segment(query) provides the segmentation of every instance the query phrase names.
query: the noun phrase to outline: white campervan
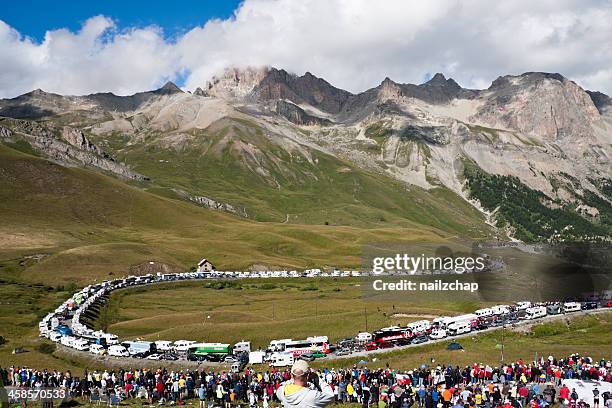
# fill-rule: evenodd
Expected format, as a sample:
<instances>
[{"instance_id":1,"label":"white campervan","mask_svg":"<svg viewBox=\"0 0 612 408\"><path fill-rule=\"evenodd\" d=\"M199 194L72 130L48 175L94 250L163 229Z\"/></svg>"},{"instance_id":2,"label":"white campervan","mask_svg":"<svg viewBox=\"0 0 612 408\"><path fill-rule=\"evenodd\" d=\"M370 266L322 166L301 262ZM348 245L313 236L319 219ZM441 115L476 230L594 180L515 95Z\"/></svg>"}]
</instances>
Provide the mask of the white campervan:
<instances>
[{"instance_id":1,"label":"white campervan","mask_svg":"<svg viewBox=\"0 0 612 408\"><path fill-rule=\"evenodd\" d=\"M469 321L460 321L458 322L454 322L449 325L447 330L447 334L451 336L463 334L468 333L471 331L471 322Z\"/></svg>"},{"instance_id":2,"label":"white campervan","mask_svg":"<svg viewBox=\"0 0 612 408\"><path fill-rule=\"evenodd\" d=\"M111 356L126 357L130 356L128 351L124 346L120 345L113 345L109 347L108 351L108 355Z\"/></svg>"},{"instance_id":3,"label":"white campervan","mask_svg":"<svg viewBox=\"0 0 612 408\"><path fill-rule=\"evenodd\" d=\"M472 322L476 322L479 317L475 314L466 314L452 317L448 317L441 320L438 327L443 329L448 330L450 325L452 324L468 322L471 329Z\"/></svg>"},{"instance_id":4,"label":"white campervan","mask_svg":"<svg viewBox=\"0 0 612 408\"><path fill-rule=\"evenodd\" d=\"M413 322L408 324L407 326L412 332L417 333L422 333L428 330L431 326L431 322L428 320L421 320L419 321Z\"/></svg>"},{"instance_id":5,"label":"white campervan","mask_svg":"<svg viewBox=\"0 0 612 408\"><path fill-rule=\"evenodd\" d=\"M179 340L174 342L174 347L176 351L181 352L186 352L188 348L192 345L196 343L196 341L184 340Z\"/></svg>"},{"instance_id":6,"label":"white campervan","mask_svg":"<svg viewBox=\"0 0 612 408\"><path fill-rule=\"evenodd\" d=\"M119 343L118 336L114 335L115 334L106 333L104 336L105 339L107 344L110 345L115 345Z\"/></svg>"},{"instance_id":7,"label":"white campervan","mask_svg":"<svg viewBox=\"0 0 612 408\"><path fill-rule=\"evenodd\" d=\"M486 317L491 316L495 314L493 308L486 308L482 309L479 309L474 312L478 317Z\"/></svg>"},{"instance_id":8,"label":"white campervan","mask_svg":"<svg viewBox=\"0 0 612 408\"><path fill-rule=\"evenodd\" d=\"M91 346L90 344L89 351L90 353L99 355L103 355L107 353L106 349L101 345L99 344L92 344Z\"/></svg>"},{"instance_id":9,"label":"white campervan","mask_svg":"<svg viewBox=\"0 0 612 408\"><path fill-rule=\"evenodd\" d=\"M372 340L372 334L368 332L360 332L355 338L358 343L366 343Z\"/></svg>"},{"instance_id":10,"label":"white campervan","mask_svg":"<svg viewBox=\"0 0 612 408\"><path fill-rule=\"evenodd\" d=\"M251 350L251 342L249 341L240 341L235 344L233 348L233 352L235 353L246 352L250 352Z\"/></svg>"},{"instance_id":11,"label":"white campervan","mask_svg":"<svg viewBox=\"0 0 612 408\"><path fill-rule=\"evenodd\" d=\"M523 310L531 307L531 302L527 301L516 302L516 309L519 310Z\"/></svg>"},{"instance_id":12,"label":"white campervan","mask_svg":"<svg viewBox=\"0 0 612 408\"><path fill-rule=\"evenodd\" d=\"M77 339L73 341L72 346L74 349L82 351L86 351L89 350L90 346L88 341L84 339L80 338L82 339Z\"/></svg>"},{"instance_id":13,"label":"white campervan","mask_svg":"<svg viewBox=\"0 0 612 408\"><path fill-rule=\"evenodd\" d=\"M294 357L292 353L273 353L271 357L270 364L273 367L282 367L289 366L293 365L294 361Z\"/></svg>"},{"instance_id":14,"label":"white campervan","mask_svg":"<svg viewBox=\"0 0 612 408\"><path fill-rule=\"evenodd\" d=\"M563 304L563 312L566 313L580 311L581 309L581 304L577 302L568 302Z\"/></svg>"},{"instance_id":15,"label":"white campervan","mask_svg":"<svg viewBox=\"0 0 612 408\"><path fill-rule=\"evenodd\" d=\"M526 309L525 320L530 320L540 318L546 316L547 312L546 307L542 306L535 306L537 307L533 307Z\"/></svg>"},{"instance_id":16,"label":"white campervan","mask_svg":"<svg viewBox=\"0 0 612 408\"><path fill-rule=\"evenodd\" d=\"M74 337L70 336L63 336L60 341L61 344L70 347L72 347L73 343L76 339Z\"/></svg>"},{"instance_id":17,"label":"white campervan","mask_svg":"<svg viewBox=\"0 0 612 408\"><path fill-rule=\"evenodd\" d=\"M270 351L276 352L285 350L286 344L293 341L292 339L282 339L278 340L271 340L269 345L268 348Z\"/></svg>"},{"instance_id":18,"label":"white campervan","mask_svg":"<svg viewBox=\"0 0 612 408\"><path fill-rule=\"evenodd\" d=\"M491 311L492 310L494 315L499 315L506 314L510 312L510 307L507 305L498 305L491 307Z\"/></svg>"},{"instance_id":19,"label":"white campervan","mask_svg":"<svg viewBox=\"0 0 612 408\"><path fill-rule=\"evenodd\" d=\"M173 345L171 341L157 340L159 341L155 341L155 345L157 350L163 352L167 351L171 351L173 349Z\"/></svg>"},{"instance_id":20,"label":"white campervan","mask_svg":"<svg viewBox=\"0 0 612 408\"><path fill-rule=\"evenodd\" d=\"M62 335L56 331L52 331L49 335L49 339L52 341L57 342L61 340L62 339Z\"/></svg>"}]
</instances>

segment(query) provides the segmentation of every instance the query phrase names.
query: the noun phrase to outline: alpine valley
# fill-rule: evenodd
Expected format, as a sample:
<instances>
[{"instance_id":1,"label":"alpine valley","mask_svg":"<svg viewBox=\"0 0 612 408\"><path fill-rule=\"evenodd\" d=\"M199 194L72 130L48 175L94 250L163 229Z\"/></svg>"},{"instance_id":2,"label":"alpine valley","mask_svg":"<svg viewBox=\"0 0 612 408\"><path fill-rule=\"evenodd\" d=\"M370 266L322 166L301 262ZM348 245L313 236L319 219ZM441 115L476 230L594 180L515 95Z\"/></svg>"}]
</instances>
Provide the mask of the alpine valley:
<instances>
[{"instance_id":1,"label":"alpine valley","mask_svg":"<svg viewBox=\"0 0 612 408\"><path fill-rule=\"evenodd\" d=\"M466 89L440 73L421 85L397 83L387 77L376 87L354 95L308 73L300 77L276 68L231 68L190 93L169 82L159 89L123 97L108 93L69 97L36 90L12 99L0 100L0 214L2 238L0 249L7 251L29 248L49 257L45 262L71 263L68 259L125 257L121 264L137 265L145 259L159 259L165 265L187 266L204 253L227 267L300 266L340 263L359 264L360 245L366 242L459 238L546 241L609 239L612 228L612 100L602 93L587 91L560 74L533 72L498 77L486 90ZM30 273L44 273L42 265L27 269Z\"/></svg>"}]
</instances>

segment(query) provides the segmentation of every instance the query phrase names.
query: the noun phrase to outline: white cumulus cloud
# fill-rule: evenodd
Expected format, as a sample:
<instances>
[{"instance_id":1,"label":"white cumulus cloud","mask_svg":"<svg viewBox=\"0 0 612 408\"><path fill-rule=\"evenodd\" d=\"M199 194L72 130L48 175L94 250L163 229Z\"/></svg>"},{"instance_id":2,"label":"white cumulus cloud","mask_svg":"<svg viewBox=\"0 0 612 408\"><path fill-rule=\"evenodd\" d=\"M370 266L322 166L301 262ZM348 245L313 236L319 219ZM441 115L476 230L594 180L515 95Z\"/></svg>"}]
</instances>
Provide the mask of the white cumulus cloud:
<instances>
[{"instance_id":1,"label":"white cumulus cloud","mask_svg":"<svg viewBox=\"0 0 612 408\"><path fill-rule=\"evenodd\" d=\"M0 20L0 96L13 96L37 88L65 94L78 94L109 91L124 94L151 89L169 79L184 78L185 88L194 89L228 66L250 66L271 65L300 74L309 71L339 87L356 92L375 86L387 76L399 82L419 83L434 72L442 72L467 87L486 87L499 75L536 71L558 72L576 81L585 88L612 93L612 4L609 0L516 0L509 2L494 2L483 0L439 0L417 1L393 0L374 2L367 0L245 0L230 19L205 21L202 26L191 28L177 38L167 39L160 27L118 29L112 20L101 15L90 18L77 33L64 30L48 31L43 41L37 42L22 35Z\"/></svg>"}]
</instances>

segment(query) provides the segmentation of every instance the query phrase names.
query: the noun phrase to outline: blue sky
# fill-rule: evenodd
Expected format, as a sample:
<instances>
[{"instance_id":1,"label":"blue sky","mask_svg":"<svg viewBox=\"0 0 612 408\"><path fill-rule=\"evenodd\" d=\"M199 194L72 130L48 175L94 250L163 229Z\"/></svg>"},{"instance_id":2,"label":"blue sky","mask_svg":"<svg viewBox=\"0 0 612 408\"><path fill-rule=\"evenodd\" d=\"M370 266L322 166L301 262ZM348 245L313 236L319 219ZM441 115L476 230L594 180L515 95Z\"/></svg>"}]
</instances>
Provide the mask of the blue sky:
<instances>
[{"instance_id":1,"label":"blue sky","mask_svg":"<svg viewBox=\"0 0 612 408\"><path fill-rule=\"evenodd\" d=\"M183 0L167 1L151 0L147 1L137 0L20 0L4 2L0 10L0 19L14 28L22 34L33 38L39 41L43 39L46 31L62 28L67 28L73 31L78 31L87 19L96 15L104 15L111 18L116 22L119 29L157 25L163 28L165 34L169 37L174 37L191 29L195 26L202 25L209 19L215 18L228 19L239 4L239 0Z\"/></svg>"}]
</instances>

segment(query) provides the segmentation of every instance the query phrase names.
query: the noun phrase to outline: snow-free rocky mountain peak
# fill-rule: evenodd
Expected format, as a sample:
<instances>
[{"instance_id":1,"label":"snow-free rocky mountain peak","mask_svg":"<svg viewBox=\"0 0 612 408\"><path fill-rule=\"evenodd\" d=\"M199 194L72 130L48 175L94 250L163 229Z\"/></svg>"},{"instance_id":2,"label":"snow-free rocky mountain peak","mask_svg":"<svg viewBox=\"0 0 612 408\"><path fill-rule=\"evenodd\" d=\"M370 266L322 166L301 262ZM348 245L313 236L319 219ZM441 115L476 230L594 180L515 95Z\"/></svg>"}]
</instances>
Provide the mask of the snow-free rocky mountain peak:
<instances>
[{"instance_id":1,"label":"snow-free rocky mountain peak","mask_svg":"<svg viewBox=\"0 0 612 408\"><path fill-rule=\"evenodd\" d=\"M61 163L86 165L129 178L159 180L174 159L236 165L242 181L279 191L322 182L330 171L345 172L355 169L395 180L411 191L451 191L482 212L487 221L498 228L498 232L523 239L555 239L561 237L609 236L611 197L612 102L608 96L596 91L587 91L560 74L533 72L498 77L486 90L465 89L439 72L423 84L403 84L386 77L378 86L356 94L338 88L308 72L301 77L277 68L230 68L190 93L169 82L157 90L126 96L103 93L80 96L63 96L38 90L0 102L0 132L4 141L12 144L17 137L27 140L36 150ZM215 208L231 208L245 217L257 213L259 205L236 193L220 174L190 174L190 177L221 178L214 191L206 191L195 182L174 185L164 180L165 187L194 202L215 202ZM89 159L57 154L57 143L63 143L90 155ZM529 214L540 214L526 222L518 205L513 207L512 196L530 202ZM274 209L291 222L292 205ZM333 170L322 165L321 156L339 163ZM99 165L101 159L120 167ZM566 219L565 224L550 220Z\"/></svg>"}]
</instances>

